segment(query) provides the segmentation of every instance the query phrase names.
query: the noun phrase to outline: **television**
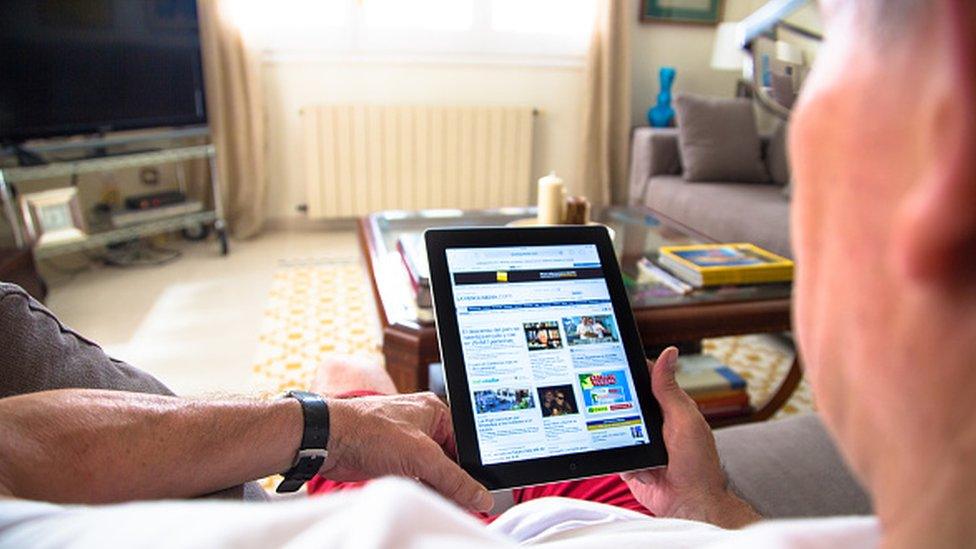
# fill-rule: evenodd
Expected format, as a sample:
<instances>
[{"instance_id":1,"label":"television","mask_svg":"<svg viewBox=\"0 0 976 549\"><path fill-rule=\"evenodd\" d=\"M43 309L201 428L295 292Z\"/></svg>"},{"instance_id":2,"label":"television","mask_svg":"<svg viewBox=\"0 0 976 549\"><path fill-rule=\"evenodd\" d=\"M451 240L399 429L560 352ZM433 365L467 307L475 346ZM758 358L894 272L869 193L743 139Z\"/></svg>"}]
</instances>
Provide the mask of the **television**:
<instances>
[{"instance_id":1,"label":"television","mask_svg":"<svg viewBox=\"0 0 976 549\"><path fill-rule=\"evenodd\" d=\"M0 142L15 144L29 139L144 128L201 125L207 123L196 0L0 0Z\"/></svg>"}]
</instances>

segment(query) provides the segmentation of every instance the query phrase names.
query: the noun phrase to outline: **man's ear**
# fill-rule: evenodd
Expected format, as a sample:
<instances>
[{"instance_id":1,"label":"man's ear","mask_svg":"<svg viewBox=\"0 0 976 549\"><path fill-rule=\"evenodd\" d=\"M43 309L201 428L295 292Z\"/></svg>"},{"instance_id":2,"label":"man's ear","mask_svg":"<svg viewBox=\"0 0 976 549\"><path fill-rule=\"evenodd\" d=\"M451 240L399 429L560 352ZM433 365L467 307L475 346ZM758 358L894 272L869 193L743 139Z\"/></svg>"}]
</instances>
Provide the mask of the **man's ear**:
<instances>
[{"instance_id":1,"label":"man's ear","mask_svg":"<svg viewBox=\"0 0 976 549\"><path fill-rule=\"evenodd\" d=\"M945 78L947 92L931 104L931 116L925 117L927 127L918 128L922 135L931 136L924 156L927 166L922 170L923 177L915 184L895 221L895 238L892 251L899 271L917 283L956 284L966 280L971 281L976 273L976 9L970 1L952 0L943 20L943 35L937 39L949 54L943 57L945 74L931 76Z\"/></svg>"},{"instance_id":2,"label":"man's ear","mask_svg":"<svg viewBox=\"0 0 976 549\"><path fill-rule=\"evenodd\" d=\"M894 258L899 271L908 278L920 284L954 285L963 281L971 282L976 274L976 170L971 169L966 172L946 166L939 168L920 182L911 194L896 223L893 248ZM976 166L976 158L967 161L971 168ZM970 150L975 150L976 142L970 141Z\"/></svg>"}]
</instances>

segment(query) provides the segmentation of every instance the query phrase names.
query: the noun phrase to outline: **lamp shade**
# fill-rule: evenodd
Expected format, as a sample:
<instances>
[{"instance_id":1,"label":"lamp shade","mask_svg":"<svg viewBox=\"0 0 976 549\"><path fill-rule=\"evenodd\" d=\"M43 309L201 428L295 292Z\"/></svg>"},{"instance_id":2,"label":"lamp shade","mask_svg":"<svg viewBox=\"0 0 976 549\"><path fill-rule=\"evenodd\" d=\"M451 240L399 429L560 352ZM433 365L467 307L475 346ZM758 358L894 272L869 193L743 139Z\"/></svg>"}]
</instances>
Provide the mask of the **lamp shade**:
<instances>
[{"instance_id":1,"label":"lamp shade","mask_svg":"<svg viewBox=\"0 0 976 549\"><path fill-rule=\"evenodd\" d=\"M711 61L711 68L718 70L730 70L741 71L743 66L744 54L739 37L739 24L735 22L724 22L718 25L715 35L715 39Z\"/></svg>"}]
</instances>

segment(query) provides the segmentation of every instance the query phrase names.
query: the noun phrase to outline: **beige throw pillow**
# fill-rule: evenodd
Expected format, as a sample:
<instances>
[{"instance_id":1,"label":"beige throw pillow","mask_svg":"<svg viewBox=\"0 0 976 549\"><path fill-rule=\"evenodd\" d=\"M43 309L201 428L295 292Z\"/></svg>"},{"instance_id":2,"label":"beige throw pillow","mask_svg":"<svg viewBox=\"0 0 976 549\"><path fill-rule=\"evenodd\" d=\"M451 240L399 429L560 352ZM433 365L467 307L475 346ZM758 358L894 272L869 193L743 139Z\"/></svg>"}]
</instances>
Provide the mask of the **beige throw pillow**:
<instances>
[{"instance_id":1,"label":"beige throw pillow","mask_svg":"<svg viewBox=\"0 0 976 549\"><path fill-rule=\"evenodd\" d=\"M688 181L731 182L769 182L769 176L761 156L761 144L755 120L751 100L745 99L711 98L682 93L676 97L676 113L684 179Z\"/></svg>"}]
</instances>

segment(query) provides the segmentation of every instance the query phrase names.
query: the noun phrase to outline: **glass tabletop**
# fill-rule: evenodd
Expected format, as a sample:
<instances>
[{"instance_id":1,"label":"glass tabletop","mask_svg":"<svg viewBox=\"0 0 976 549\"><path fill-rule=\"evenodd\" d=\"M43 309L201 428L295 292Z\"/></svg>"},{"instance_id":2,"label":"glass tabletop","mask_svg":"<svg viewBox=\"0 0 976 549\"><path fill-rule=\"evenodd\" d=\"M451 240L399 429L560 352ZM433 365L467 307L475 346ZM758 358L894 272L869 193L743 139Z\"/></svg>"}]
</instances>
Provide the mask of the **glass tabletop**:
<instances>
[{"instance_id":1,"label":"glass tabletop","mask_svg":"<svg viewBox=\"0 0 976 549\"><path fill-rule=\"evenodd\" d=\"M732 286L698 289L685 294L676 293L643 277L637 263L644 257L656 261L658 250L663 246L695 244L709 242L706 238L664 221L641 209L622 207L611 207L598 212L594 219L610 228L632 308L666 307L706 303L790 298L792 284L768 284ZM372 214L367 219L370 228L366 233L373 251L372 274L389 323L426 324L432 322L432 313L428 308L418 307L397 247L400 237L413 237L429 227L448 227L501 226L535 216L535 208L504 208L491 210L468 211L456 210L388 211Z\"/></svg>"}]
</instances>

